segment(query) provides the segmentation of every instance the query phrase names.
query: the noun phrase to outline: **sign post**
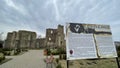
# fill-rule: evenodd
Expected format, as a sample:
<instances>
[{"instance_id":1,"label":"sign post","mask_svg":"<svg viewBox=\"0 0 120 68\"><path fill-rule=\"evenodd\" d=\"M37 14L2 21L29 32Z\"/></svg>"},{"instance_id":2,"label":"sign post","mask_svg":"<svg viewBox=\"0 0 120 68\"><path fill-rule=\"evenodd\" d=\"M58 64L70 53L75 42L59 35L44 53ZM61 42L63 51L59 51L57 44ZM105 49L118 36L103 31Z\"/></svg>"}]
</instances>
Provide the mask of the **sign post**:
<instances>
[{"instance_id":1,"label":"sign post","mask_svg":"<svg viewBox=\"0 0 120 68\"><path fill-rule=\"evenodd\" d=\"M67 68L69 68L69 60L67 60Z\"/></svg>"},{"instance_id":2,"label":"sign post","mask_svg":"<svg viewBox=\"0 0 120 68\"><path fill-rule=\"evenodd\" d=\"M109 25L97 24L90 24L74 23L68 23L66 29L66 45L67 61L67 65L69 68L68 62L69 62L68 60L84 59L88 59L101 58L110 58L117 57L117 55L116 48L112 39L112 34L110 28L110 26Z\"/></svg>"},{"instance_id":3,"label":"sign post","mask_svg":"<svg viewBox=\"0 0 120 68\"><path fill-rule=\"evenodd\" d=\"M116 61L117 61L118 68L120 68L118 57L116 57Z\"/></svg>"}]
</instances>

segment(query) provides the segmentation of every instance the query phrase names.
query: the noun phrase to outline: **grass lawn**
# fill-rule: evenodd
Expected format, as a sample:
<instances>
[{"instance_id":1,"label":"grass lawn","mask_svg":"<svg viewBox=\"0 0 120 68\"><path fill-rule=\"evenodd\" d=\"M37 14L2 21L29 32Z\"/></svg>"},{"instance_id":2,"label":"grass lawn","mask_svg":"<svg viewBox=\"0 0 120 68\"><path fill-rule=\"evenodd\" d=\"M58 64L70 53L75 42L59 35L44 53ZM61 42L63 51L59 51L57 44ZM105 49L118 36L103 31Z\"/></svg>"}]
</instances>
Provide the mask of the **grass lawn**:
<instances>
[{"instance_id":1,"label":"grass lawn","mask_svg":"<svg viewBox=\"0 0 120 68\"><path fill-rule=\"evenodd\" d=\"M118 68L117 65L116 59L114 58L110 59L105 59L91 60L79 60L69 61L69 68ZM60 60L60 64L61 63L63 68L68 68L66 67L67 63L66 65L66 60Z\"/></svg>"}]
</instances>

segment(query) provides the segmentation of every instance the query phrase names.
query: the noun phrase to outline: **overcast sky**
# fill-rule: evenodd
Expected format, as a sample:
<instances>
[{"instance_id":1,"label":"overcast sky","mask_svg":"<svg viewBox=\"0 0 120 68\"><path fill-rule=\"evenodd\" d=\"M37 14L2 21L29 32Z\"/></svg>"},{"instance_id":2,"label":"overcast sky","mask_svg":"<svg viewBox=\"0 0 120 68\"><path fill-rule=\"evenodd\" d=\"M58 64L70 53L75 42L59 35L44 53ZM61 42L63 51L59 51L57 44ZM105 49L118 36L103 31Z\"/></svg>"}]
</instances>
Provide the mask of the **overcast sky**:
<instances>
[{"instance_id":1,"label":"overcast sky","mask_svg":"<svg viewBox=\"0 0 120 68\"><path fill-rule=\"evenodd\" d=\"M0 0L0 32L4 32L4 39L5 37L7 32L9 32L21 30L26 29L24 30L35 31L39 35L45 36L46 28L57 28L57 25L60 24L65 26L66 24L66 22L85 23L98 24L107 24L111 26L111 28L113 35L113 40L116 41L120 41L120 0Z\"/></svg>"}]
</instances>

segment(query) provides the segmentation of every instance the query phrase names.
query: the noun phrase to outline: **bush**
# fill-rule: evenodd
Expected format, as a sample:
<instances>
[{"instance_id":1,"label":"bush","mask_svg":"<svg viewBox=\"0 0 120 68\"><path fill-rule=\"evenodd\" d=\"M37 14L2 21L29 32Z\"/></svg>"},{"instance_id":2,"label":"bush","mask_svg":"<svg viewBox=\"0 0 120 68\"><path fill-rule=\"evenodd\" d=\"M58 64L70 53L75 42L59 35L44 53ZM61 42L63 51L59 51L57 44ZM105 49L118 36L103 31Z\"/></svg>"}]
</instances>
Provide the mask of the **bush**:
<instances>
[{"instance_id":1,"label":"bush","mask_svg":"<svg viewBox=\"0 0 120 68\"><path fill-rule=\"evenodd\" d=\"M63 54L63 59L66 60L66 54Z\"/></svg>"},{"instance_id":2,"label":"bush","mask_svg":"<svg viewBox=\"0 0 120 68\"><path fill-rule=\"evenodd\" d=\"M50 49L47 49L47 55L50 55L51 52Z\"/></svg>"},{"instance_id":3,"label":"bush","mask_svg":"<svg viewBox=\"0 0 120 68\"><path fill-rule=\"evenodd\" d=\"M13 54L16 55L20 54L20 52L16 52L16 53Z\"/></svg>"},{"instance_id":4,"label":"bush","mask_svg":"<svg viewBox=\"0 0 120 68\"><path fill-rule=\"evenodd\" d=\"M66 54L61 54L60 53L59 58L62 59L66 60Z\"/></svg>"},{"instance_id":5,"label":"bush","mask_svg":"<svg viewBox=\"0 0 120 68\"><path fill-rule=\"evenodd\" d=\"M59 62L59 59L57 57L56 61L58 65Z\"/></svg>"},{"instance_id":6,"label":"bush","mask_svg":"<svg viewBox=\"0 0 120 68\"><path fill-rule=\"evenodd\" d=\"M4 53L3 51L4 55L10 55L10 51L4 51Z\"/></svg>"},{"instance_id":7,"label":"bush","mask_svg":"<svg viewBox=\"0 0 120 68\"><path fill-rule=\"evenodd\" d=\"M48 55L53 54L53 55L66 54L66 53L65 49L61 48L57 48L59 49L44 49L47 50Z\"/></svg>"},{"instance_id":8,"label":"bush","mask_svg":"<svg viewBox=\"0 0 120 68\"><path fill-rule=\"evenodd\" d=\"M12 51L13 49L6 48L4 49L2 50L4 51Z\"/></svg>"},{"instance_id":9,"label":"bush","mask_svg":"<svg viewBox=\"0 0 120 68\"><path fill-rule=\"evenodd\" d=\"M61 64L59 64L55 67L58 68L62 68Z\"/></svg>"},{"instance_id":10,"label":"bush","mask_svg":"<svg viewBox=\"0 0 120 68\"><path fill-rule=\"evenodd\" d=\"M60 59L62 59L62 55L60 53L59 58Z\"/></svg>"},{"instance_id":11,"label":"bush","mask_svg":"<svg viewBox=\"0 0 120 68\"><path fill-rule=\"evenodd\" d=\"M54 55L58 55L59 53L60 52L56 49L51 49L50 52Z\"/></svg>"},{"instance_id":12,"label":"bush","mask_svg":"<svg viewBox=\"0 0 120 68\"><path fill-rule=\"evenodd\" d=\"M59 54L66 54L66 53L65 49L62 48L58 48Z\"/></svg>"},{"instance_id":13,"label":"bush","mask_svg":"<svg viewBox=\"0 0 120 68\"><path fill-rule=\"evenodd\" d=\"M5 59L5 57L3 53L0 53L0 62Z\"/></svg>"},{"instance_id":14,"label":"bush","mask_svg":"<svg viewBox=\"0 0 120 68\"><path fill-rule=\"evenodd\" d=\"M0 52L3 52L3 49L0 48Z\"/></svg>"}]
</instances>

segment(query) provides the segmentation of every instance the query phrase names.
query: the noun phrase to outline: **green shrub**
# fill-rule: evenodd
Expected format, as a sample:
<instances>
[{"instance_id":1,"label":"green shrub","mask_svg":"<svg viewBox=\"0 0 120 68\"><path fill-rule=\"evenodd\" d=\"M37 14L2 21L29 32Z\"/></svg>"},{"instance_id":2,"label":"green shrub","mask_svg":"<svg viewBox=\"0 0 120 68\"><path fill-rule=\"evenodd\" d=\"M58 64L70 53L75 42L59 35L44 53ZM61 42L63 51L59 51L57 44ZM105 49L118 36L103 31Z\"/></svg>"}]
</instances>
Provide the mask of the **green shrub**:
<instances>
[{"instance_id":1,"label":"green shrub","mask_svg":"<svg viewBox=\"0 0 120 68\"><path fill-rule=\"evenodd\" d=\"M3 60L5 60L5 56L4 55Z\"/></svg>"},{"instance_id":2,"label":"green shrub","mask_svg":"<svg viewBox=\"0 0 120 68\"><path fill-rule=\"evenodd\" d=\"M50 55L51 54L51 50L47 48L43 51L47 51L47 55Z\"/></svg>"},{"instance_id":3,"label":"green shrub","mask_svg":"<svg viewBox=\"0 0 120 68\"><path fill-rule=\"evenodd\" d=\"M20 52L16 52L15 54L14 52L14 55L18 55L19 53Z\"/></svg>"},{"instance_id":4,"label":"green shrub","mask_svg":"<svg viewBox=\"0 0 120 68\"><path fill-rule=\"evenodd\" d=\"M58 48L59 54L66 54L66 53L65 49L62 48Z\"/></svg>"},{"instance_id":5,"label":"green shrub","mask_svg":"<svg viewBox=\"0 0 120 68\"><path fill-rule=\"evenodd\" d=\"M49 56L50 54L57 55L62 54L66 54L66 52L63 48L60 48L56 49L46 49Z\"/></svg>"},{"instance_id":6,"label":"green shrub","mask_svg":"<svg viewBox=\"0 0 120 68\"><path fill-rule=\"evenodd\" d=\"M5 59L5 57L3 53L0 53L0 62Z\"/></svg>"},{"instance_id":7,"label":"green shrub","mask_svg":"<svg viewBox=\"0 0 120 68\"><path fill-rule=\"evenodd\" d=\"M56 61L58 65L59 62L59 59L57 57Z\"/></svg>"},{"instance_id":8,"label":"green shrub","mask_svg":"<svg viewBox=\"0 0 120 68\"><path fill-rule=\"evenodd\" d=\"M55 67L58 68L62 68L61 64L59 64Z\"/></svg>"},{"instance_id":9,"label":"green shrub","mask_svg":"<svg viewBox=\"0 0 120 68\"><path fill-rule=\"evenodd\" d=\"M52 49L50 52L54 55L58 55L59 53L60 52L56 49Z\"/></svg>"},{"instance_id":10,"label":"green shrub","mask_svg":"<svg viewBox=\"0 0 120 68\"><path fill-rule=\"evenodd\" d=\"M10 55L10 51L4 51L4 55Z\"/></svg>"},{"instance_id":11,"label":"green shrub","mask_svg":"<svg viewBox=\"0 0 120 68\"><path fill-rule=\"evenodd\" d=\"M12 51L13 49L6 48L4 49L2 50L4 51Z\"/></svg>"},{"instance_id":12,"label":"green shrub","mask_svg":"<svg viewBox=\"0 0 120 68\"><path fill-rule=\"evenodd\" d=\"M50 49L47 49L48 56L49 55L50 55L51 52Z\"/></svg>"},{"instance_id":13,"label":"green shrub","mask_svg":"<svg viewBox=\"0 0 120 68\"><path fill-rule=\"evenodd\" d=\"M60 54L59 57L59 59L63 59L66 60L66 54Z\"/></svg>"},{"instance_id":14,"label":"green shrub","mask_svg":"<svg viewBox=\"0 0 120 68\"><path fill-rule=\"evenodd\" d=\"M59 58L60 59L62 59L62 55L60 53Z\"/></svg>"},{"instance_id":15,"label":"green shrub","mask_svg":"<svg viewBox=\"0 0 120 68\"><path fill-rule=\"evenodd\" d=\"M66 60L66 54L63 54L63 59Z\"/></svg>"},{"instance_id":16,"label":"green shrub","mask_svg":"<svg viewBox=\"0 0 120 68\"><path fill-rule=\"evenodd\" d=\"M0 52L3 52L3 50L4 49L0 48Z\"/></svg>"}]
</instances>

